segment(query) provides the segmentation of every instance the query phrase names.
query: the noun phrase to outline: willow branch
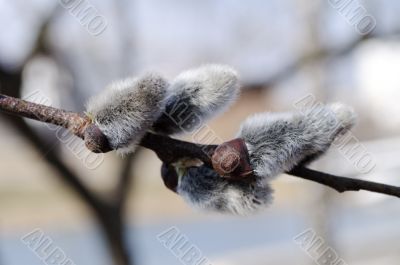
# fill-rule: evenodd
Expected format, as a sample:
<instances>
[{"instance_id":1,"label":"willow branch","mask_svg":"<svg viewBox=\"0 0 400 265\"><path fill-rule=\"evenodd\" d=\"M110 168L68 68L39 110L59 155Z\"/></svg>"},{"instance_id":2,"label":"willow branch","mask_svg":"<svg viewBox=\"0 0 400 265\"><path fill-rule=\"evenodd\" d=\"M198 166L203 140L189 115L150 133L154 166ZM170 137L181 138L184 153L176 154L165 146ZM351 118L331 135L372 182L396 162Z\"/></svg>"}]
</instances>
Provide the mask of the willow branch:
<instances>
[{"instance_id":1,"label":"willow branch","mask_svg":"<svg viewBox=\"0 0 400 265\"><path fill-rule=\"evenodd\" d=\"M90 118L83 113L78 113L64 110L40 104L38 104L20 99L0 94L0 110L9 114L27 118L59 126L67 129L80 138L84 140L87 148L93 152L98 153L104 153L112 150L108 147L108 142L104 134L103 135L100 129L91 122Z\"/></svg>"},{"instance_id":2,"label":"willow branch","mask_svg":"<svg viewBox=\"0 0 400 265\"><path fill-rule=\"evenodd\" d=\"M88 147L96 146L95 152L106 152L110 150L106 136L99 130L95 124L91 123L90 119L83 114L76 113L34 103L11 97L5 96L0 94L0 110L11 114L61 126L70 130L79 137L84 139ZM205 145L188 142L175 139L162 135L147 133L140 143L141 146L153 150L163 162L169 164L181 158L188 157L199 159L208 165L212 165L212 156L219 146L213 145ZM309 180L329 187L339 192L364 190L394 196L400 198L400 187L368 181L344 177L337 176L313 170L299 166L286 173L293 176Z\"/></svg>"},{"instance_id":3,"label":"willow branch","mask_svg":"<svg viewBox=\"0 0 400 265\"><path fill-rule=\"evenodd\" d=\"M304 167L299 166L295 168L288 172L290 175L309 180L329 187L335 190L340 193L348 191L358 191L362 190L384 194L394 196L400 198L400 187L393 186L374 182L351 178L332 175L330 174L321 172Z\"/></svg>"},{"instance_id":4,"label":"willow branch","mask_svg":"<svg viewBox=\"0 0 400 265\"><path fill-rule=\"evenodd\" d=\"M147 133L139 145L154 151L162 161L168 164L176 161L181 158L188 157L193 158L197 158L203 162L208 165L212 165L211 158L214 151L217 147L217 145L205 145L188 142L175 139L165 136L151 133Z\"/></svg>"},{"instance_id":5,"label":"willow branch","mask_svg":"<svg viewBox=\"0 0 400 265\"><path fill-rule=\"evenodd\" d=\"M83 139L85 130L90 121L85 115L56 108L39 104L37 104L23 100L10 97L0 94L0 109L5 112L11 114L43 122L52 124L63 127L69 130L77 136Z\"/></svg>"}]
</instances>

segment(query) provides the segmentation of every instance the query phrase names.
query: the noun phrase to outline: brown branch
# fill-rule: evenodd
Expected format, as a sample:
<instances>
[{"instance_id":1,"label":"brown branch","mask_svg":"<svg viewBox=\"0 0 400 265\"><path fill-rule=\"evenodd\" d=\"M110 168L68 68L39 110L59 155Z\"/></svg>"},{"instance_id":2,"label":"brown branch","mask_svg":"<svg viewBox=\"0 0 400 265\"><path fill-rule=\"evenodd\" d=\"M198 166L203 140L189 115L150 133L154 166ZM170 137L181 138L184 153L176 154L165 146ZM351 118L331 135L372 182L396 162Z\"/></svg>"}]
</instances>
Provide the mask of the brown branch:
<instances>
[{"instance_id":1,"label":"brown branch","mask_svg":"<svg viewBox=\"0 0 400 265\"><path fill-rule=\"evenodd\" d=\"M158 156L162 161L168 164L172 163L180 159L185 157L194 158L198 158L206 164L210 166L212 165L211 158L214 151L217 147L217 145L205 145L188 142L175 139L166 136L149 133L141 140L140 145L146 148L153 150Z\"/></svg>"},{"instance_id":2,"label":"brown branch","mask_svg":"<svg viewBox=\"0 0 400 265\"><path fill-rule=\"evenodd\" d=\"M26 117L62 126L66 124L73 124L72 128L86 128L84 141L94 141L99 148L97 151L109 149L106 138L94 124L87 124L88 119L79 114L56 109L10 97L0 95L0 110L4 110L9 113ZM219 147L215 145L205 145L182 141L161 135L147 133L140 144L144 147L153 150L164 163L169 164L180 159L186 157L199 159L208 165L213 165L212 156L215 150ZM329 174L312 170L301 166L298 166L287 173L293 176L316 182L334 189L339 192L364 190L394 196L400 198L400 187L356 179L336 176ZM57 112L57 118L47 117L45 115L50 115ZM95 137L91 138L94 134L89 134L88 131L95 131ZM71 121L61 121L64 119L71 119ZM44 111L47 107L50 111ZM84 127L81 123L84 123Z\"/></svg>"},{"instance_id":3,"label":"brown branch","mask_svg":"<svg viewBox=\"0 0 400 265\"><path fill-rule=\"evenodd\" d=\"M384 194L394 196L400 198L400 187L393 186L374 182L351 178L337 176L317 171L304 167L299 166L295 168L288 172L288 174L305 179L316 182L323 185L327 186L335 190L340 193L348 191L358 191L362 190Z\"/></svg>"},{"instance_id":4,"label":"brown branch","mask_svg":"<svg viewBox=\"0 0 400 265\"><path fill-rule=\"evenodd\" d=\"M105 136L99 129L99 128L92 123L89 117L82 113L78 113L64 110L15 98L0 94L0 110L9 114L27 118L59 126L67 129L80 138L85 140L86 147L93 152L98 153L105 153L112 150L111 149Z\"/></svg>"},{"instance_id":5,"label":"brown branch","mask_svg":"<svg viewBox=\"0 0 400 265\"><path fill-rule=\"evenodd\" d=\"M0 95L0 109L5 112L11 114L39 121L56 125L67 129L80 138L84 139L84 133L87 126L90 122L89 118L85 115L56 108L39 104L37 104L23 100L10 97L4 95Z\"/></svg>"}]
</instances>

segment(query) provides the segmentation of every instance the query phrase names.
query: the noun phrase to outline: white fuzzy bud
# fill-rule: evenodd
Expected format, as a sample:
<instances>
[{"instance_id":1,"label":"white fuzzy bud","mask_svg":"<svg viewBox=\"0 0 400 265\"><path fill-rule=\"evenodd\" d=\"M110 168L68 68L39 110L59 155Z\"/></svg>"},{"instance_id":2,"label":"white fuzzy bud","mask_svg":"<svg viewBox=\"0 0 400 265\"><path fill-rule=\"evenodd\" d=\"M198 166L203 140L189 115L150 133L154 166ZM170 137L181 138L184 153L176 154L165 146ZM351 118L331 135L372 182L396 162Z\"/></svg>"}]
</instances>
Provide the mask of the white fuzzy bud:
<instances>
[{"instance_id":1,"label":"white fuzzy bud","mask_svg":"<svg viewBox=\"0 0 400 265\"><path fill-rule=\"evenodd\" d=\"M166 95L166 91L168 84L163 78L156 74L148 74L140 78L130 78L112 83L100 94L91 98L87 104L87 113L94 121L99 128L106 136L109 142L111 148L116 149L122 153L132 152L146 132L159 117L164 109Z\"/></svg>"},{"instance_id":2,"label":"white fuzzy bud","mask_svg":"<svg viewBox=\"0 0 400 265\"><path fill-rule=\"evenodd\" d=\"M248 148L250 157L250 162L254 170L255 174L259 177L261 182L267 182L279 174L289 171L296 165L303 165L311 162L326 152L336 138L350 130L354 125L356 120L356 116L353 109L340 103L328 105L323 105L316 107L295 112L277 113L267 113L257 114L249 118L242 124L239 135L245 142Z\"/></svg>"},{"instance_id":3,"label":"white fuzzy bud","mask_svg":"<svg viewBox=\"0 0 400 265\"><path fill-rule=\"evenodd\" d=\"M192 132L208 119L226 110L236 99L239 93L239 86L237 72L229 66L211 64L194 69L188 70L178 75L173 81L168 89L169 96L167 101L166 108L163 114L154 126L155 131L167 134L182 133L180 132L188 133Z\"/></svg>"}]
</instances>

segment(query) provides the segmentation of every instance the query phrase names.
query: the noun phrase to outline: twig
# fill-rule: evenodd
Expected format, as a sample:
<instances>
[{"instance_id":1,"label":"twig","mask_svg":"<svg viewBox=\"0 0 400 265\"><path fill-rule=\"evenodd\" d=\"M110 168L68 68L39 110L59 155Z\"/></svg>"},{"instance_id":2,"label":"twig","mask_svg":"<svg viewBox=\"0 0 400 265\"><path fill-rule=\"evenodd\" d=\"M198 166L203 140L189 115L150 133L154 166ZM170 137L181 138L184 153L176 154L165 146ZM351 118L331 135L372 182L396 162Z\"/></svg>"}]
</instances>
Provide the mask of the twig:
<instances>
[{"instance_id":1,"label":"twig","mask_svg":"<svg viewBox=\"0 0 400 265\"><path fill-rule=\"evenodd\" d=\"M171 138L167 136L159 135L157 134L147 133L140 143L140 145L146 148L153 150L163 162L169 164L178 160L185 157L196 158L200 159L201 161L210 166L212 165L211 158L214 151L217 147L217 145L205 145L192 143Z\"/></svg>"},{"instance_id":2,"label":"twig","mask_svg":"<svg viewBox=\"0 0 400 265\"><path fill-rule=\"evenodd\" d=\"M0 109L5 112L11 114L52 124L63 127L71 131L72 133L81 138L84 139L84 133L87 126L90 122L89 118L82 114L71 112L56 108L30 102L24 100L6 96L0 94Z\"/></svg>"},{"instance_id":3,"label":"twig","mask_svg":"<svg viewBox=\"0 0 400 265\"><path fill-rule=\"evenodd\" d=\"M97 126L92 123L89 117L82 113L78 113L64 110L44 105L31 102L16 98L7 96L0 94L0 110L10 114L60 126L67 129L80 138L85 140L86 147L93 152L98 153L104 153L111 151L107 139Z\"/></svg>"},{"instance_id":4,"label":"twig","mask_svg":"<svg viewBox=\"0 0 400 265\"><path fill-rule=\"evenodd\" d=\"M358 191L362 190L384 194L394 196L400 198L400 187L393 186L374 182L351 178L337 176L313 170L305 167L300 166L295 168L288 172L288 174L305 179L316 182L323 185L327 186L335 190L340 193L348 191Z\"/></svg>"},{"instance_id":5,"label":"twig","mask_svg":"<svg viewBox=\"0 0 400 265\"><path fill-rule=\"evenodd\" d=\"M25 101L15 98L0 95L0 111L5 111L8 113L33 119L69 128L78 136L82 136L82 131L77 132L75 128L83 128L87 130L83 133L85 141L101 141L96 143L100 150L108 148L106 138L99 130L96 125L87 123L91 120L80 114L66 111L46 106ZM208 165L212 165L211 156L218 146L214 145L205 145L182 141L161 135L147 133L140 144L145 147L154 151L163 162L168 164L185 157L195 158L199 159ZM356 179L337 176L313 170L299 166L286 173L294 176L316 182L334 189L339 192L364 190L394 196L400 198L400 187ZM97 132L94 139L89 139L92 135L88 134L88 130ZM54 115L57 117L50 117Z\"/></svg>"},{"instance_id":6,"label":"twig","mask_svg":"<svg viewBox=\"0 0 400 265\"><path fill-rule=\"evenodd\" d=\"M374 38L380 38L396 36L400 33L400 29L397 28L392 31L388 33L380 34L376 33L372 33L365 35L361 36L338 48L325 48L323 47L305 54L300 57L295 59L291 62L286 65L281 69L274 74L267 77L267 79L246 85L247 88L263 89L266 87L271 87L282 81L286 80L300 69L306 66L320 61L340 58L350 53L361 44L366 41L370 40Z\"/></svg>"}]
</instances>

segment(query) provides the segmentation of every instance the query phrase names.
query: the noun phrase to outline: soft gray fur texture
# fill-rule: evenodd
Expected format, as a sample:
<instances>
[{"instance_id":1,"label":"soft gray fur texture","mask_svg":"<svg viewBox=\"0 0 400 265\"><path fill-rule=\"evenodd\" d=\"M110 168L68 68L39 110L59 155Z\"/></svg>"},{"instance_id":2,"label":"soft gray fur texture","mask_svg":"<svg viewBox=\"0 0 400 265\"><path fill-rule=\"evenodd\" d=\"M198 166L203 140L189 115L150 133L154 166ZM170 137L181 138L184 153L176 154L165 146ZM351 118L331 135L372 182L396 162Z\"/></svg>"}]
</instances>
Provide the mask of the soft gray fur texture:
<instances>
[{"instance_id":1,"label":"soft gray fur texture","mask_svg":"<svg viewBox=\"0 0 400 265\"><path fill-rule=\"evenodd\" d=\"M356 120L356 116L353 109L340 103L328 105L321 105L313 108L301 110L296 112L280 113L266 113L254 115L246 120L242 125L239 134L240 137L244 139L249 150L251 164L261 183L266 183L281 173L291 170L296 165L309 163L327 151L334 140L339 136L344 134L352 128Z\"/></svg>"},{"instance_id":2,"label":"soft gray fur texture","mask_svg":"<svg viewBox=\"0 0 400 265\"><path fill-rule=\"evenodd\" d=\"M180 177L177 189L177 193L181 195L186 202L198 209L207 210L223 213L229 213L239 215L248 215L262 209L267 207L272 200L272 190L268 184L261 184L254 179L236 180L229 180L222 177L212 169L204 166L185 168L185 173Z\"/></svg>"},{"instance_id":3,"label":"soft gray fur texture","mask_svg":"<svg viewBox=\"0 0 400 265\"><path fill-rule=\"evenodd\" d=\"M164 108L165 101L168 84L162 77L156 74L148 74L140 78L130 78L112 83L100 94L90 99L87 105L87 114L91 117L108 139L111 147L118 150L122 154L134 151L137 144L154 122L161 114Z\"/></svg>"},{"instance_id":4,"label":"soft gray fur texture","mask_svg":"<svg viewBox=\"0 0 400 265\"><path fill-rule=\"evenodd\" d=\"M218 173L204 165L195 167L183 168L177 166L176 171L179 178L176 190L188 203L197 208L219 212L241 215L247 215L267 207L273 200L273 191L270 185L270 180L281 173L288 171L296 165L309 163L327 151L334 140L351 129L355 123L356 118L354 112L351 108L339 103L328 105L322 105L309 109L305 109L295 112L258 114L245 120L238 135L244 139L249 150L250 160L255 172L254 176L238 180L233 180L221 177Z\"/></svg>"},{"instance_id":5,"label":"soft gray fur texture","mask_svg":"<svg viewBox=\"0 0 400 265\"><path fill-rule=\"evenodd\" d=\"M211 64L202 66L198 68L189 70L182 73L175 78L167 90L169 95L165 111L153 127L155 131L166 134L171 134L184 132L189 133L196 129L209 118L218 114L227 109L230 104L235 101L239 93L239 89L238 76L235 70L228 66Z\"/></svg>"}]
</instances>

